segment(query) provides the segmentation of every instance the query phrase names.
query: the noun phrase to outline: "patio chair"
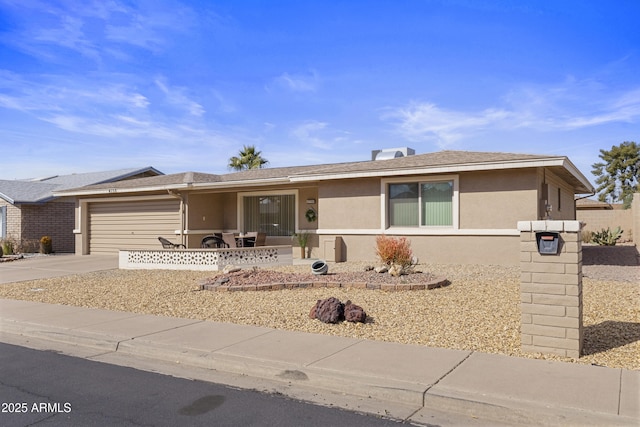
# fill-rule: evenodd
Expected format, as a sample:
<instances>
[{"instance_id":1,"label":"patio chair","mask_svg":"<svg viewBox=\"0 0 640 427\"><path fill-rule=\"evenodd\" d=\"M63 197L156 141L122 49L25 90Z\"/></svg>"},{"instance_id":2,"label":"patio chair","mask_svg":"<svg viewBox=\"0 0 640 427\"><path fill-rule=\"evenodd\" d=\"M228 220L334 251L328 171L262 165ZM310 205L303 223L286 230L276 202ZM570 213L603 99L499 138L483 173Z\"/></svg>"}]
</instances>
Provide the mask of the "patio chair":
<instances>
[{"instance_id":1,"label":"patio chair","mask_svg":"<svg viewBox=\"0 0 640 427\"><path fill-rule=\"evenodd\" d=\"M230 246L220 237L215 235L208 235L203 238L201 243L201 247L204 248L226 248Z\"/></svg>"},{"instance_id":2,"label":"patio chair","mask_svg":"<svg viewBox=\"0 0 640 427\"><path fill-rule=\"evenodd\" d=\"M222 233L222 238L225 243L231 248L237 248L237 245L234 233Z\"/></svg>"},{"instance_id":3,"label":"patio chair","mask_svg":"<svg viewBox=\"0 0 640 427\"><path fill-rule=\"evenodd\" d=\"M266 244L266 233L260 232L258 232L257 235L255 242L255 246L265 246Z\"/></svg>"},{"instance_id":4,"label":"patio chair","mask_svg":"<svg viewBox=\"0 0 640 427\"><path fill-rule=\"evenodd\" d=\"M186 249L186 246L183 244L177 244L173 243L167 239L162 237L158 237L158 239L162 245L163 249L176 249L181 247Z\"/></svg>"},{"instance_id":5,"label":"patio chair","mask_svg":"<svg viewBox=\"0 0 640 427\"><path fill-rule=\"evenodd\" d=\"M266 233L256 232L248 232L247 234L246 232L247 239L250 244L250 246L263 246L265 245L266 237Z\"/></svg>"},{"instance_id":6,"label":"patio chair","mask_svg":"<svg viewBox=\"0 0 640 427\"><path fill-rule=\"evenodd\" d=\"M254 247L255 245L256 240L257 236L257 232L248 232L244 234L243 242L243 246L246 247Z\"/></svg>"}]
</instances>

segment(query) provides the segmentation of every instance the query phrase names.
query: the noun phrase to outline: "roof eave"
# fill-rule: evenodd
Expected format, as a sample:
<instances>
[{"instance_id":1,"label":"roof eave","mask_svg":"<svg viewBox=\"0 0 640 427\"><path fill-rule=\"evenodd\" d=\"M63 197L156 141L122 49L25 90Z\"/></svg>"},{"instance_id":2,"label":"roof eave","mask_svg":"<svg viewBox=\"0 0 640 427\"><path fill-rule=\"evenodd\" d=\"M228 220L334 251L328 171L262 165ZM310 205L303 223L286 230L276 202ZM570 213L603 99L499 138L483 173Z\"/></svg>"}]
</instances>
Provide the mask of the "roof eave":
<instances>
[{"instance_id":1,"label":"roof eave","mask_svg":"<svg viewBox=\"0 0 640 427\"><path fill-rule=\"evenodd\" d=\"M84 190L66 191L54 192L54 196L60 197L67 196L85 196L109 194L133 193L142 192L173 190L178 190L188 188L192 186L191 184L184 183L182 184L174 184L158 186L152 186L129 188L116 188L116 187L100 189Z\"/></svg>"},{"instance_id":2,"label":"roof eave","mask_svg":"<svg viewBox=\"0 0 640 427\"><path fill-rule=\"evenodd\" d=\"M144 167L146 168L141 168L122 175L111 177L102 181L98 182L94 182L92 185L100 184L119 181L141 173L152 172L156 173L156 175L165 175L162 172L152 167Z\"/></svg>"},{"instance_id":3,"label":"roof eave","mask_svg":"<svg viewBox=\"0 0 640 427\"><path fill-rule=\"evenodd\" d=\"M291 182L290 177L286 177L270 178L262 179L229 181L205 183L194 183L191 188L206 189L216 189L233 188L244 187L267 186L277 184L287 184Z\"/></svg>"},{"instance_id":4,"label":"roof eave","mask_svg":"<svg viewBox=\"0 0 640 427\"><path fill-rule=\"evenodd\" d=\"M576 187L576 194L595 194L596 191L589 181L571 161L566 157L564 157L564 161L562 166L574 176L582 185L582 187Z\"/></svg>"},{"instance_id":5,"label":"roof eave","mask_svg":"<svg viewBox=\"0 0 640 427\"><path fill-rule=\"evenodd\" d=\"M297 182L354 178L373 177L379 177L399 175L440 174L449 173L503 169L511 169L537 167L562 166L566 157L559 157L557 158L551 158L524 160L502 161L475 163L463 163L447 165L419 166L404 169L400 168L392 169L381 169L370 171L361 171L330 174L311 174L299 175L291 177L291 182Z\"/></svg>"},{"instance_id":6,"label":"roof eave","mask_svg":"<svg viewBox=\"0 0 640 427\"><path fill-rule=\"evenodd\" d=\"M15 200L3 193L0 193L0 198L4 199L4 200L13 205L14 203L15 205Z\"/></svg>"}]
</instances>

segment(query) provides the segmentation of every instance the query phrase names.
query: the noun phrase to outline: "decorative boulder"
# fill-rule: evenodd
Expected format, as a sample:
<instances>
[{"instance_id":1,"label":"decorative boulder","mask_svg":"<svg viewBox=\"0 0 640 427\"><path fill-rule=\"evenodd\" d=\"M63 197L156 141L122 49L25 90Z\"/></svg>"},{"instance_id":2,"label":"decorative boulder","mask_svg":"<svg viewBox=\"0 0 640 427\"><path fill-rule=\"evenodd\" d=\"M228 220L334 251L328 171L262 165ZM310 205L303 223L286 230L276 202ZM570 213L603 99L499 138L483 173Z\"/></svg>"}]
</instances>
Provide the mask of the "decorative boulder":
<instances>
[{"instance_id":1,"label":"decorative boulder","mask_svg":"<svg viewBox=\"0 0 640 427\"><path fill-rule=\"evenodd\" d=\"M351 322L359 322L364 323L366 319L366 314L362 307L358 306L359 305L352 304L349 299L344 306L344 312L345 320Z\"/></svg>"},{"instance_id":2,"label":"decorative boulder","mask_svg":"<svg viewBox=\"0 0 640 427\"><path fill-rule=\"evenodd\" d=\"M388 271L389 274L394 277L398 277L404 274L404 269L399 265L395 264L391 266Z\"/></svg>"},{"instance_id":3,"label":"decorative boulder","mask_svg":"<svg viewBox=\"0 0 640 427\"><path fill-rule=\"evenodd\" d=\"M227 264L229 265L225 265L225 266L222 271L223 271L224 274L229 274L241 271L241 268L235 266L231 264Z\"/></svg>"},{"instance_id":4,"label":"decorative boulder","mask_svg":"<svg viewBox=\"0 0 640 427\"><path fill-rule=\"evenodd\" d=\"M311 318L313 313L316 318L325 323L337 323L344 320L344 306L337 298L331 297L324 300L318 300L315 306L310 313Z\"/></svg>"}]
</instances>

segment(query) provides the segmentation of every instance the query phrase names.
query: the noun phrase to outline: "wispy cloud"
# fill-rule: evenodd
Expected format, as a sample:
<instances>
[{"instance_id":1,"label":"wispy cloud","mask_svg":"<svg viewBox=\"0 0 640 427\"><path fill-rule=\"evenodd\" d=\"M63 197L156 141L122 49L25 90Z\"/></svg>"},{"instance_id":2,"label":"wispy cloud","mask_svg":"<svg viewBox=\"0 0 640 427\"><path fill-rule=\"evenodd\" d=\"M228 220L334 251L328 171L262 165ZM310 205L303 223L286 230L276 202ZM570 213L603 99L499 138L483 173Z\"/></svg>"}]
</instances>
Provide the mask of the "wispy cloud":
<instances>
[{"instance_id":1,"label":"wispy cloud","mask_svg":"<svg viewBox=\"0 0 640 427\"><path fill-rule=\"evenodd\" d=\"M6 71L0 70L0 105L5 108L21 111L29 111L43 113L66 111L85 111L87 115L98 106L103 107L118 108L123 110L132 109L146 109L149 104L148 98L134 88L124 83L114 83L106 81L89 80L79 77L72 80L53 75L22 76Z\"/></svg>"},{"instance_id":2,"label":"wispy cloud","mask_svg":"<svg viewBox=\"0 0 640 427\"><path fill-rule=\"evenodd\" d=\"M398 133L409 141L434 143L441 148L446 148L465 138L470 138L485 132L506 131L529 129L542 132L557 131L568 131L620 122L636 122L640 120L640 88L620 93L613 93L607 88L593 81L576 81L569 79L565 84L551 87L537 87L525 86L512 91L504 97L499 104L493 107L475 111L448 109L431 102L412 102L405 106L386 110L382 116L383 120L392 122Z\"/></svg>"},{"instance_id":3,"label":"wispy cloud","mask_svg":"<svg viewBox=\"0 0 640 427\"><path fill-rule=\"evenodd\" d=\"M187 111L190 115L200 117L205 113L204 107L200 104L192 100L186 95L187 89L183 87L170 87L166 81L166 79L162 77L157 77L154 82L159 89L165 94L168 103Z\"/></svg>"},{"instance_id":4,"label":"wispy cloud","mask_svg":"<svg viewBox=\"0 0 640 427\"><path fill-rule=\"evenodd\" d=\"M152 86L147 86L143 92L119 75L120 81L112 82L109 76L97 76L93 79L77 77L72 80L58 76L34 76L30 78L5 71L0 73L0 107L27 113L39 121L51 124L58 128L71 133L104 137L154 138L179 141L188 138L202 140L207 134L202 123L192 120L200 118L204 113L204 108L198 103L188 98L185 93L187 89L170 87L160 79L155 80L157 90ZM176 115L176 108L183 113ZM170 113L165 112L168 106Z\"/></svg>"},{"instance_id":5,"label":"wispy cloud","mask_svg":"<svg viewBox=\"0 0 640 427\"><path fill-rule=\"evenodd\" d=\"M439 107L431 103L413 103L408 106L386 113L384 118L396 121L398 130L407 140L415 142L423 141L434 142L443 149L458 140L488 127L495 126L506 121L514 113L498 109L489 109L478 112L467 112L448 110Z\"/></svg>"},{"instance_id":6,"label":"wispy cloud","mask_svg":"<svg viewBox=\"0 0 640 427\"><path fill-rule=\"evenodd\" d=\"M291 74L287 72L282 73L281 75L275 78L271 84L267 87L267 91L270 91L274 87L282 88L294 92L314 92L317 90L319 83L319 75L314 69L310 72L305 74L300 73L298 74Z\"/></svg>"},{"instance_id":7,"label":"wispy cloud","mask_svg":"<svg viewBox=\"0 0 640 427\"><path fill-rule=\"evenodd\" d=\"M329 123L315 120L309 120L295 126L290 130L289 135L293 142L302 144L325 150L329 150L339 146L343 149L347 149L347 145L360 143L347 131L330 127Z\"/></svg>"},{"instance_id":8,"label":"wispy cloud","mask_svg":"<svg viewBox=\"0 0 640 427\"><path fill-rule=\"evenodd\" d=\"M3 41L30 55L47 60L65 61L69 50L99 63L106 56L122 60L131 59L132 55L121 48L123 46L134 47L158 54L168 45L172 44L172 36L192 26L197 16L188 8L178 3L174 3L163 8L152 7L154 3L126 3L115 0L79 2L26 0L18 2L5 2L5 10L11 12L17 27L12 36L4 35Z\"/></svg>"}]
</instances>

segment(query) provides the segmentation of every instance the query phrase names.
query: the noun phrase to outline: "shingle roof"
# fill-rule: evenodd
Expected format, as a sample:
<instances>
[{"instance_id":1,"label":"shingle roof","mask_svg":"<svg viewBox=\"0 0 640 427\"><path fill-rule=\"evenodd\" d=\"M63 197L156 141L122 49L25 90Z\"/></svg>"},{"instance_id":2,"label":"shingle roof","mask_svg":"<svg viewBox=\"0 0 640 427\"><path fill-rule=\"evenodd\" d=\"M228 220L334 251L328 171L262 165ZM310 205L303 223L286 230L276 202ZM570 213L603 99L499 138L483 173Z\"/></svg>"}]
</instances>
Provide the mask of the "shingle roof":
<instances>
[{"instance_id":1,"label":"shingle roof","mask_svg":"<svg viewBox=\"0 0 640 427\"><path fill-rule=\"evenodd\" d=\"M192 185L201 188L209 186L218 188L223 187L232 187L237 185L268 184L276 182L292 182L298 180L316 180L337 179L365 174L372 176L399 175L418 172L423 173L441 173L444 167L450 172L466 170L470 168L498 169L509 167L538 167L543 163L573 184L580 194L592 191L591 186L585 178L566 157L528 154L488 152L452 151L448 150L377 161L365 161L299 166L255 169L218 175L191 172L95 185L68 191L66 195L101 193L108 189L128 191L147 191L170 188L178 189Z\"/></svg>"},{"instance_id":2,"label":"shingle roof","mask_svg":"<svg viewBox=\"0 0 640 427\"><path fill-rule=\"evenodd\" d=\"M597 209L610 210L614 208L611 204L597 200L589 199L580 199L576 201L576 209Z\"/></svg>"},{"instance_id":3,"label":"shingle roof","mask_svg":"<svg viewBox=\"0 0 640 427\"><path fill-rule=\"evenodd\" d=\"M123 181L111 182L88 186L87 189L97 190L112 189L139 188L162 187L177 187L183 185L198 183L212 183L221 181L221 176L219 175L195 172L185 172L181 173L148 177Z\"/></svg>"},{"instance_id":4,"label":"shingle roof","mask_svg":"<svg viewBox=\"0 0 640 427\"><path fill-rule=\"evenodd\" d=\"M145 167L143 168L131 168L108 171L74 174L24 180L0 180L0 197L13 204L32 203L42 203L50 200L54 198L53 192L66 190L94 184L120 180L125 180L130 177L145 173L154 174L154 175L163 173L152 167Z\"/></svg>"}]
</instances>

